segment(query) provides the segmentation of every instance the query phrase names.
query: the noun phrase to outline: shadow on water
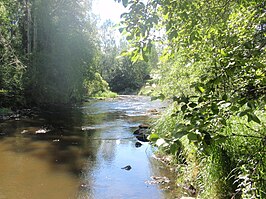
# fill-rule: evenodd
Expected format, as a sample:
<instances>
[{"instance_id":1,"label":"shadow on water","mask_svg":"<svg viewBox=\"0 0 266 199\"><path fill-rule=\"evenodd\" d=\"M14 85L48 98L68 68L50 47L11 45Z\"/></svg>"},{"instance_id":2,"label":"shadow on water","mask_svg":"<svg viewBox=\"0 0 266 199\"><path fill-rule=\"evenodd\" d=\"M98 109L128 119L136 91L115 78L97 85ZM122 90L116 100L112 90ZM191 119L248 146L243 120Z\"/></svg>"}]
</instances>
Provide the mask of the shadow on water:
<instances>
[{"instance_id":1,"label":"shadow on water","mask_svg":"<svg viewBox=\"0 0 266 199\"><path fill-rule=\"evenodd\" d=\"M152 156L147 154L147 149L151 147L147 143L139 148L135 147L136 140L132 134L134 130L140 123L148 121L150 117L146 112L151 108L161 108L161 104L151 103L145 98L132 96L128 97L124 96L115 100L88 102L78 107L53 107L34 114L30 117L24 117L0 123L0 162L0 175L3 180L0 183L0 199L5 198L93 198L165 198L163 192L156 186L144 183L155 173L159 174L156 164L150 161ZM128 172L120 168L128 164L132 165L132 170ZM47 194L41 194L45 189ZM56 188L62 187L61 192Z\"/></svg>"},{"instance_id":2,"label":"shadow on water","mask_svg":"<svg viewBox=\"0 0 266 199\"><path fill-rule=\"evenodd\" d=\"M33 156L49 162L55 169L59 166L63 165L76 175L80 174L83 168L82 161L88 158L94 160L98 144L88 138L92 136L95 130L90 131L90 134L84 134L81 128L83 121L83 114L79 109L71 107L51 107L54 109L49 109L45 111L41 111L36 118L23 118L15 120L10 120L0 125L2 143L8 145L7 151L8 150L18 153L28 153Z\"/></svg>"}]
</instances>

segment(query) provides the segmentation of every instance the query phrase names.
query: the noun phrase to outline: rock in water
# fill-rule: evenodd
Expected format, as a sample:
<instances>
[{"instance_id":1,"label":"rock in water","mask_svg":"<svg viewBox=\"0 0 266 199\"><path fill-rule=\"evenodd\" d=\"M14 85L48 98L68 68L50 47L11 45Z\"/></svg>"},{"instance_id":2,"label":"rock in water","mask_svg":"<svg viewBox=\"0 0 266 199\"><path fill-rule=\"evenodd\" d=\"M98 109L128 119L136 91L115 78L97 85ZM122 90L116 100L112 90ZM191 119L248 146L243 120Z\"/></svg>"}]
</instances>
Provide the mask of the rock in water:
<instances>
[{"instance_id":1,"label":"rock in water","mask_svg":"<svg viewBox=\"0 0 266 199\"><path fill-rule=\"evenodd\" d=\"M150 128L150 126L146 124L140 124L139 127L141 129L146 129Z\"/></svg>"},{"instance_id":2,"label":"rock in water","mask_svg":"<svg viewBox=\"0 0 266 199\"><path fill-rule=\"evenodd\" d=\"M138 142L136 142L135 145L136 148L138 148L142 146L142 143Z\"/></svg>"},{"instance_id":3,"label":"rock in water","mask_svg":"<svg viewBox=\"0 0 266 199\"><path fill-rule=\"evenodd\" d=\"M150 133L149 129L150 127L151 126L144 124L140 124L142 125L139 125L138 129L133 132L135 133L133 133L139 141L146 142L150 141L147 138Z\"/></svg>"},{"instance_id":4,"label":"rock in water","mask_svg":"<svg viewBox=\"0 0 266 199\"><path fill-rule=\"evenodd\" d=\"M130 170L133 168L129 165L126 166L120 169Z\"/></svg>"},{"instance_id":5,"label":"rock in water","mask_svg":"<svg viewBox=\"0 0 266 199\"><path fill-rule=\"evenodd\" d=\"M148 142L150 141L146 138L148 138L148 134L144 134L140 135L137 135L136 137L139 141L144 142Z\"/></svg>"}]
</instances>

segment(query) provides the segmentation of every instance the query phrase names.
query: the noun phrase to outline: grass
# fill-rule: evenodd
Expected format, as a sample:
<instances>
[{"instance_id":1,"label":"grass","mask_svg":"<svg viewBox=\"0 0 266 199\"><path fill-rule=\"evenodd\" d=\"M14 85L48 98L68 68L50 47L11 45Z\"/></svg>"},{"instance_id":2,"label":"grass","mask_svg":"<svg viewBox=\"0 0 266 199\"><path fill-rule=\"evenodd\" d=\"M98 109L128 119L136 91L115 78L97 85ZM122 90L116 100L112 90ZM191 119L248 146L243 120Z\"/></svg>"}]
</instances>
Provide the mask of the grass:
<instances>
[{"instance_id":1,"label":"grass","mask_svg":"<svg viewBox=\"0 0 266 199\"><path fill-rule=\"evenodd\" d=\"M203 199L208 198L217 199L236 198L246 199L257 198L261 199L266 198L266 128L266 114L264 110L256 112L261 121L261 125L254 122L248 122L246 117L232 116L227 121L227 127L216 133L223 135L223 140L213 140L206 151L202 151L193 143L189 142L186 136L179 135L176 133L178 129L178 122L182 118L172 113L177 112L174 103L157 122L154 127L153 132L159 134L160 138L164 139L166 143L159 148L160 152L172 156L172 163L179 175L175 182L180 186L187 187L192 185L196 188L198 197Z\"/></svg>"}]
</instances>

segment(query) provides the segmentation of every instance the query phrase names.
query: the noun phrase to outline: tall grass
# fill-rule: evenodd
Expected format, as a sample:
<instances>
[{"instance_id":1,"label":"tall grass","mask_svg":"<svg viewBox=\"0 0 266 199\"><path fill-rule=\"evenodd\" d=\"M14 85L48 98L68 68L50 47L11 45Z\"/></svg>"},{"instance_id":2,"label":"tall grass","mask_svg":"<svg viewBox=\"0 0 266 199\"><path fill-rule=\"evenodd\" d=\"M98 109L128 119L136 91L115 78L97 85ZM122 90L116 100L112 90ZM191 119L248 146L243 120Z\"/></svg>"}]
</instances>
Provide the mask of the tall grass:
<instances>
[{"instance_id":1,"label":"tall grass","mask_svg":"<svg viewBox=\"0 0 266 199\"><path fill-rule=\"evenodd\" d=\"M228 137L225 142L220 145L221 148L227 152L229 160L232 164L231 172L229 178L233 179L233 185L236 186L235 194L241 198L248 198L246 199L255 198L266 198L266 127L265 129L266 116L265 112L261 111L256 113L258 114L262 123L262 125L252 122L247 123L245 118L240 118L236 116L230 118L228 127L224 129L223 133Z\"/></svg>"},{"instance_id":2,"label":"tall grass","mask_svg":"<svg viewBox=\"0 0 266 199\"><path fill-rule=\"evenodd\" d=\"M161 152L172 155L172 163L179 174L179 178L175 181L179 186L188 187L190 184L196 187L198 198L222 199L231 198L241 198L246 199L257 198L261 199L266 198L266 130L265 126L266 120L266 113L263 111L256 112L261 121L261 125L254 122L247 122L246 117L231 116L227 121L227 126L218 132L223 138L218 140L213 139L208 148L203 151L200 150L195 143L189 142L186 135L177 134L178 127L178 123L182 118L176 114L176 107L174 103L156 123L152 133L158 133L160 138L164 140L164 144L160 145Z\"/></svg>"}]
</instances>

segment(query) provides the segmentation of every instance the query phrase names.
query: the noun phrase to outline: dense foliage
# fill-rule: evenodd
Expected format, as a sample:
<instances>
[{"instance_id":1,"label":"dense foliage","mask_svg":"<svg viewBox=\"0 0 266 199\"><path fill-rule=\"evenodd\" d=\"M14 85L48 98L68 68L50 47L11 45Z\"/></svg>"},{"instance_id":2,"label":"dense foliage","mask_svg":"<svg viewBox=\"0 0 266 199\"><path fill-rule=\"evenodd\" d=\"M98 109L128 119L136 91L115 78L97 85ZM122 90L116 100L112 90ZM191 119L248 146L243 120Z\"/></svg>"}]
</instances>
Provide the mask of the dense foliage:
<instances>
[{"instance_id":1,"label":"dense foliage","mask_svg":"<svg viewBox=\"0 0 266 199\"><path fill-rule=\"evenodd\" d=\"M101 37L100 35L101 43L101 50L102 54L100 59L99 70L103 78L107 81L109 85L111 90L118 93L123 93L128 94L133 93L139 90L145 83L149 76L151 70L155 65L152 63L157 61L156 56L151 58L152 62L146 62L142 60L138 60L134 63L128 56L120 56L121 52L123 54L128 47L128 44L123 37L119 41L116 36L119 34L115 28L115 25L110 21L106 21L100 29Z\"/></svg>"},{"instance_id":2,"label":"dense foliage","mask_svg":"<svg viewBox=\"0 0 266 199\"><path fill-rule=\"evenodd\" d=\"M35 22L28 42L34 45L31 53L32 57L31 61L32 63L27 72L26 77L26 95L30 97L34 102L66 103L78 101L83 97L85 90L83 85L84 80L92 76L96 64L95 59L97 51L96 41L94 41L96 31L92 24L88 10L89 6L85 2L80 0L74 1L54 1L34 1L31 8L33 13Z\"/></svg>"},{"instance_id":3,"label":"dense foliage","mask_svg":"<svg viewBox=\"0 0 266 199\"><path fill-rule=\"evenodd\" d=\"M4 0L0 2L0 64L0 98L1 96L0 106L9 105L12 103L19 103L20 100L19 97L23 92L22 77L25 71L25 66L22 62L23 58L22 53L23 50L20 42L22 38L22 35L20 31L21 28L18 23L19 18L23 16L23 11L22 13L21 6L15 0L11 1ZM2 98L8 99L3 101Z\"/></svg>"},{"instance_id":4,"label":"dense foliage","mask_svg":"<svg viewBox=\"0 0 266 199\"><path fill-rule=\"evenodd\" d=\"M87 95L95 97L106 96L116 96L110 90L121 93L131 93L141 88L149 76L149 73L152 67L150 63L139 61L133 62L127 57L118 57L128 46L126 41L117 39L118 32L114 30L114 24L110 21L106 21L101 27L97 24L101 23L92 13L90 0L73 0L60 1L28 0L24 1L20 0L2 0L0 4L0 50L1 54L0 61L0 107L13 107L17 108L26 105L41 106L47 104L63 104L79 102Z\"/></svg>"},{"instance_id":5,"label":"dense foliage","mask_svg":"<svg viewBox=\"0 0 266 199\"><path fill-rule=\"evenodd\" d=\"M204 198L265 198L266 176L265 144L266 134L265 130L266 72L266 18L265 1L258 0L248 1L219 1L215 0L207 1L192 0L177 1L161 0L159 1L150 1L146 4L140 1L123 1L123 5L129 5L129 12L122 15L124 19L121 30L125 33L132 46L130 52L134 61L140 58L148 59L147 54L151 51L151 46L157 42L164 47L158 69L153 72L157 74L157 86L154 90L154 94L160 98L174 99L172 107L158 122L150 139L155 141L165 151L175 156L175 160L180 163L184 174L188 177L186 183L191 183L197 187L198 194Z\"/></svg>"},{"instance_id":6,"label":"dense foliage","mask_svg":"<svg viewBox=\"0 0 266 199\"><path fill-rule=\"evenodd\" d=\"M41 105L44 104L50 104L71 103L79 101L87 94L91 93L90 89L96 88L88 88L88 82L98 81L96 73L100 48L95 21L92 17L90 1L77 0L75 1L46 1L40 0L32 1L28 0L24 1L18 0L5 0L0 2L0 50L1 54L0 61L0 88L1 102L0 106L13 106L15 107L27 104Z\"/></svg>"}]
</instances>

